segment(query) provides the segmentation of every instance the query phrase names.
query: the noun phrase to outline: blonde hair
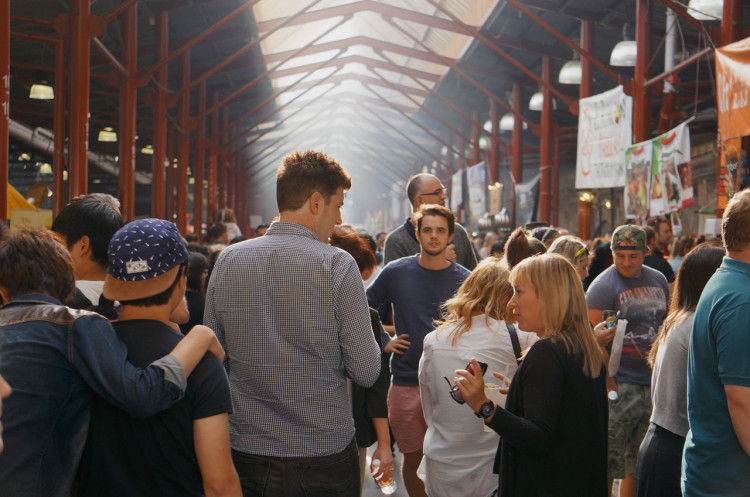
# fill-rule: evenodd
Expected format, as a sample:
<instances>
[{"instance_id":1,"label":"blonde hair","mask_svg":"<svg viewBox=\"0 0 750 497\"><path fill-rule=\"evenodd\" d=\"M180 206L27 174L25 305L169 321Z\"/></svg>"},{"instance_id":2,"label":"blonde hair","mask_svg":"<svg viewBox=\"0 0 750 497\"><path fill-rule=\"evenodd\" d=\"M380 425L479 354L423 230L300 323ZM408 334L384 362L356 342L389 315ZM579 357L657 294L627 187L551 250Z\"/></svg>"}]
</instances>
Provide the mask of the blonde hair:
<instances>
[{"instance_id":1,"label":"blonde hair","mask_svg":"<svg viewBox=\"0 0 750 497\"><path fill-rule=\"evenodd\" d=\"M588 249L585 243L578 237L571 235L567 235L556 238L546 253L556 253L563 256L575 266L582 258L588 256ZM576 257L576 256L582 248L586 248L586 251L585 251Z\"/></svg>"},{"instance_id":2,"label":"blonde hair","mask_svg":"<svg viewBox=\"0 0 750 497\"><path fill-rule=\"evenodd\" d=\"M510 273L510 283L516 288L522 281L531 284L537 293L545 338L562 340L565 344L568 352L582 355L582 369L585 375L592 378L598 377L601 372L603 360L588 319L585 297L580 277L570 262L560 254L544 254L523 260Z\"/></svg>"},{"instance_id":3,"label":"blonde hair","mask_svg":"<svg viewBox=\"0 0 750 497\"><path fill-rule=\"evenodd\" d=\"M507 310L507 305L513 293L512 286L509 281L510 271L505 263L495 258L487 258L478 264L457 291L455 295L444 303L441 310L441 320L436 323L438 327L437 332L447 327L454 326L449 336L454 347L459 338L471 328L473 315L485 314L486 318L514 322L514 317Z\"/></svg>"}]
</instances>

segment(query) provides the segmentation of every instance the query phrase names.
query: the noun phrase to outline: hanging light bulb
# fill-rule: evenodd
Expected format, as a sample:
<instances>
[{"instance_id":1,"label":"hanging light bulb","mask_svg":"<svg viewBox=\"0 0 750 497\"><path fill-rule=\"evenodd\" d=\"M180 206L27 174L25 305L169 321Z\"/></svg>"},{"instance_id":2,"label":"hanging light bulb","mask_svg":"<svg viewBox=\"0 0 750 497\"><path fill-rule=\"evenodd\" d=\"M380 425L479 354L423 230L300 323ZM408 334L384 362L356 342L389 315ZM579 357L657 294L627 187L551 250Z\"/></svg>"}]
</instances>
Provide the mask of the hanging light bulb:
<instances>
[{"instance_id":1,"label":"hanging light bulb","mask_svg":"<svg viewBox=\"0 0 750 497\"><path fill-rule=\"evenodd\" d=\"M629 25L625 22L622 33L623 40L616 44L611 53L610 60L610 65L618 67L634 67L636 63L637 46L636 42L631 40L628 31Z\"/></svg>"}]
</instances>

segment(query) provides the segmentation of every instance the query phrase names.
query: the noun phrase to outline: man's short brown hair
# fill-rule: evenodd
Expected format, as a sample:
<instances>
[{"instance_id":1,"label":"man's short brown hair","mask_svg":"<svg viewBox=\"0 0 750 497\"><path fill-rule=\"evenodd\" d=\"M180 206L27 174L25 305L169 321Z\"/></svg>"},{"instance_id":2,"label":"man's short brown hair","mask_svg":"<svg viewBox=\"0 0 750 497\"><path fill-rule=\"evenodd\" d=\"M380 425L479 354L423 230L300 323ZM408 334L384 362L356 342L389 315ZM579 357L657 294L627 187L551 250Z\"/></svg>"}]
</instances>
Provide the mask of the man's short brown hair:
<instances>
[{"instance_id":1,"label":"man's short brown hair","mask_svg":"<svg viewBox=\"0 0 750 497\"><path fill-rule=\"evenodd\" d=\"M455 222L455 215L447 208L443 206L435 204L424 204L413 214L413 220L417 225L417 232L421 232L422 218L425 216L439 216L443 217L447 220L449 233L451 236L454 232Z\"/></svg>"},{"instance_id":2,"label":"man's short brown hair","mask_svg":"<svg viewBox=\"0 0 750 497\"><path fill-rule=\"evenodd\" d=\"M338 162L321 152L308 150L303 153L299 152L294 152L284 157L277 171L277 204L279 212L294 211L302 207L307 199L315 192L319 192L327 204L340 186L344 191L351 189L351 179Z\"/></svg>"},{"instance_id":3,"label":"man's short brown hair","mask_svg":"<svg viewBox=\"0 0 750 497\"><path fill-rule=\"evenodd\" d=\"M750 189L746 189L734 195L728 204L724 212L722 220L722 236L725 246L728 251L742 251L750 246L750 218Z\"/></svg>"}]
</instances>

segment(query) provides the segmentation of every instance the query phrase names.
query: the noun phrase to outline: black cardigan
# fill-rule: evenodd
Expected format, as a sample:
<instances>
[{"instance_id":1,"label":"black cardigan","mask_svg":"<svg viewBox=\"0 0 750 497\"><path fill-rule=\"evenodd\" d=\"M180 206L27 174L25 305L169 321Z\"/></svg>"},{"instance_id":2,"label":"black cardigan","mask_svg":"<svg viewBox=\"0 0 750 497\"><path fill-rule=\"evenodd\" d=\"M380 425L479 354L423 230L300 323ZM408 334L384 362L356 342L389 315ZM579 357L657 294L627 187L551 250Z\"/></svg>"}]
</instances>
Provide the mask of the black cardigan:
<instances>
[{"instance_id":1,"label":"black cardigan","mask_svg":"<svg viewBox=\"0 0 750 497\"><path fill-rule=\"evenodd\" d=\"M501 436L500 452L500 493L501 497L564 496L607 497L607 432L608 410L604 367L598 378L592 379L584 375L580 355L568 352L562 339L541 339L528 351L513 379L509 392L505 409L498 407L492 419L487 424Z\"/></svg>"},{"instance_id":2,"label":"black cardigan","mask_svg":"<svg viewBox=\"0 0 750 497\"><path fill-rule=\"evenodd\" d=\"M371 418L388 418L387 397L390 381L390 354L383 352L383 346L381 342L382 328L378 314L374 309L370 308L371 325L377 342L380 346L381 352L381 372L373 387L365 388L352 382L352 405L356 439L358 447L369 447L378 439Z\"/></svg>"}]
</instances>

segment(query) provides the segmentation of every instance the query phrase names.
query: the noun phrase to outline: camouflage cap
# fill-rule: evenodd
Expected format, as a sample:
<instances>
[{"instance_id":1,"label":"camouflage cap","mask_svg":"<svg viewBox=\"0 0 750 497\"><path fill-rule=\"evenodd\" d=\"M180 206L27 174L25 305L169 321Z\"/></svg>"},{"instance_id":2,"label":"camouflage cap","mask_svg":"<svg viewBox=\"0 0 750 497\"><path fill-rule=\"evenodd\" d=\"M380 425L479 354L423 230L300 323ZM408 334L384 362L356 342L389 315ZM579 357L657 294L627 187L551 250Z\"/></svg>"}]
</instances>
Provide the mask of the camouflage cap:
<instances>
[{"instance_id":1,"label":"camouflage cap","mask_svg":"<svg viewBox=\"0 0 750 497\"><path fill-rule=\"evenodd\" d=\"M647 237L646 233L641 227L633 225L622 225L617 228L613 234L611 244L611 250L639 250L643 251L647 250Z\"/></svg>"}]
</instances>

